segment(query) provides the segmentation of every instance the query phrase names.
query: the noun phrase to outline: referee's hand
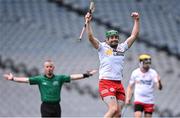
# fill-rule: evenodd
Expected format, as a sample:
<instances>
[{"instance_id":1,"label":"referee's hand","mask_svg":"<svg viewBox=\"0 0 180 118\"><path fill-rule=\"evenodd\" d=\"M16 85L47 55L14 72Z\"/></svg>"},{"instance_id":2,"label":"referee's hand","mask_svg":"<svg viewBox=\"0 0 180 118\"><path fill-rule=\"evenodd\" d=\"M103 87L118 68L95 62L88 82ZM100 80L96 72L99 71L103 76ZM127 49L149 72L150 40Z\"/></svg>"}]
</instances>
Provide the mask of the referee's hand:
<instances>
[{"instance_id":1,"label":"referee's hand","mask_svg":"<svg viewBox=\"0 0 180 118\"><path fill-rule=\"evenodd\" d=\"M13 80L13 74L11 73L7 74L4 74L4 78L7 80Z\"/></svg>"},{"instance_id":2,"label":"referee's hand","mask_svg":"<svg viewBox=\"0 0 180 118\"><path fill-rule=\"evenodd\" d=\"M93 75L98 71L95 69L93 70L87 71L88 74Z\"/></svg>"}]
</instances>

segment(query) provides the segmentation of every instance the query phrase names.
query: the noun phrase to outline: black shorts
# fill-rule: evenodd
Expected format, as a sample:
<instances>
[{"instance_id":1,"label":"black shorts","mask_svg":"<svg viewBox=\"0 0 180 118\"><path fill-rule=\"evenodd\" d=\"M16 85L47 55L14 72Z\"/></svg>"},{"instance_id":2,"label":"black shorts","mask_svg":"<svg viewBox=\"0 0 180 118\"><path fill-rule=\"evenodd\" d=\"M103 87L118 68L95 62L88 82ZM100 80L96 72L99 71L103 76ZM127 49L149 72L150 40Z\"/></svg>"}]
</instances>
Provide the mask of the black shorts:
<instances>
[{"instance_id":1,"label":"black shorts","mask_svg":"<svg viewBox=\"0 0 180 118\"><path fill-rule=\"evenodd\" d=\"M144 110L143 106L139 104L135 104L134 107L134 111L136 111L134 112L139 111L143 112Z\"/></svg>"},{"instance_id":2,"label":"black shorts","mask_svg":"<svg viewBox=\"0 0 180 118\"><path fill-rule=\"evenodd\" d=\"M138 111L143 112L143 111L148 114L152 114L153 111L147 111L145 107L146 106L144 106L141 104L135 104L134 107L134 112Z\"/></svg>"},{"instance_id":3,"label":"black shorts","mask_svg":"<svg viewBox=\"0 0 180 118\"><path fill-rule=\"evenodd\" d=\"M54 103L50 102L52 103L48 102L42 102L41 107L41 116L44 117L61 117L61 108L59 102L52 102Z\"/></svg>"}]
</instances>

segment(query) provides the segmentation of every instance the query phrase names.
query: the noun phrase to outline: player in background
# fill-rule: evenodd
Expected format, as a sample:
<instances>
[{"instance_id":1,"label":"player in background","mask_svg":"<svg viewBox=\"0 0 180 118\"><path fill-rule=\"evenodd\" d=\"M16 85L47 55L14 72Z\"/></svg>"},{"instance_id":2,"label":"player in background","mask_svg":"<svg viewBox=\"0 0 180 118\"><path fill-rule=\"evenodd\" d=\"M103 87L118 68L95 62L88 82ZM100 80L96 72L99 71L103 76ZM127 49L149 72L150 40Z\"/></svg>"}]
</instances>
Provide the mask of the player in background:
<instances>
[{"instance_id":1,"label":"player in background","mask_svg":"<svg viewBox=\"0 0 180 118\"><path fill-rule=\"evenodd\" d=\"M143 115L144 112L144 117L148 117L148 118L152 117L152 116L154 109L154 101L155 103L154 96L154 90L156 85L159 90L162 90L162 86L161 82L160 77L156 71L150 67L151 63L151 56L147 54L143 54L139 56L139 68L135 69L132 73L130 78L128 87L127 88L127 92L126 103L127 105L131 103L130 102L132 96L133 90L133 86L134 88L134 117L137 118L141 118Z\"/></svg>"}]
</instances>

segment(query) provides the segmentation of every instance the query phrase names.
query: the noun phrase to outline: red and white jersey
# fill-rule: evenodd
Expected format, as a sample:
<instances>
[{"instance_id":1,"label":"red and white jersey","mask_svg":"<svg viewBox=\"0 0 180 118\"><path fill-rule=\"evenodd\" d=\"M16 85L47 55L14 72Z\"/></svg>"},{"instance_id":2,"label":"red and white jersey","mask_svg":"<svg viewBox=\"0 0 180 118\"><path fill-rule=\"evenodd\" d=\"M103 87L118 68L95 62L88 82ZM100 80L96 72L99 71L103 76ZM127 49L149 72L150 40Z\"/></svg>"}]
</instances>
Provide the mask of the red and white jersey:
<instances>
[{"instance_id":1,"label":"red and white jersey","mask_svg":"<svg viewBox=\"0 0 180 118\"><path fill-rule=\"evenodd\" d=\"M134 101L137 102L137 101L140 102L150 104L154 104L154 87L156 82L157 84L158 80L158 76L157 72L153 69L150 68L148 71L149 72L144 73L139 69L141 68L138 68L136 69L132 72L131 77L129 83L130 85L135 84L134 97Z\"/></svg>"},{"instance_id":2,"label":"red and white jersey","mask_svg":"<svg viewBox=\"0 0 180 118\"><path fill-rule=\"evenodd\" d=\"M99 47L98 51L100 63L99 72L99 79L117 80L122 80L123 75L123 71L124 59L125 58L124 55L125 51L128 49L128 45L127 42L125 42L120 44L119 43L117 48L116 50L110 47L107 43L103 42L104 43L99 43Z\"/></svg>"}]
</instances>

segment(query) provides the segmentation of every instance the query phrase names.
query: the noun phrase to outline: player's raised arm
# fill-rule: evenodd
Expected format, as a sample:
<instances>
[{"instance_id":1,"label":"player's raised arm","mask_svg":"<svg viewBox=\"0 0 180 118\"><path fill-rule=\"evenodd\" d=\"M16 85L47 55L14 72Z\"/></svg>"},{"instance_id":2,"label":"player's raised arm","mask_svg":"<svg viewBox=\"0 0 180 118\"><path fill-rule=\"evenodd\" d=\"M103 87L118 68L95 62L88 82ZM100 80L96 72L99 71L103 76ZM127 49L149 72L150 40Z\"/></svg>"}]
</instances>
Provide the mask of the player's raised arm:
<instances>
[{"instance_id":1,"label":"player's raised arm","mask_svg":"<svg viewBox=\"0 0 180 118\"><path fill-rule=\"evenodd\" d=\"M85 17L85 20L89 21L87 23L86 29L89 41L90 41L94 48L98 49L99 47L99 43L98 39L94 37L91 25L92 15L88 12Z\"/></svg>"},{"instance_id":2,"label":"player's raised arm","mask_svg":"<svg viewBox=\"0 0 180 118\"><path fill-rule=\"evenodd\" d=\"M9 80L22 83L28 83L29 81L28 77L14 77L12 73L8 73L10 74L4 74L4 78L7 80Z\"/></svg>"},{"instance_id":3,"label":"player's raised arm","mask_svg":"<svg viewBox=\"0 0 180 118\"><path fill-rule=\"evenodd\" d=\"M126 41L128 45L129 49L138 36L139 32L139 27L140 29L139 22L139 13L135 12L132 12L131 16L132 16L134 20L134 24L133 29L131 33L130 37L128 37L128 39Z\"/></svg>"}]
</instances>

